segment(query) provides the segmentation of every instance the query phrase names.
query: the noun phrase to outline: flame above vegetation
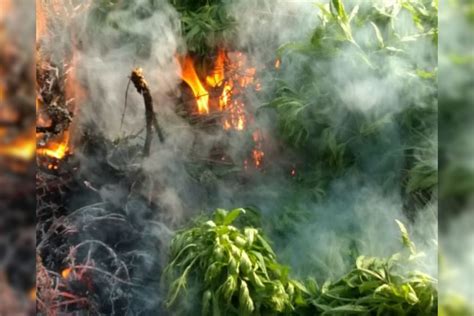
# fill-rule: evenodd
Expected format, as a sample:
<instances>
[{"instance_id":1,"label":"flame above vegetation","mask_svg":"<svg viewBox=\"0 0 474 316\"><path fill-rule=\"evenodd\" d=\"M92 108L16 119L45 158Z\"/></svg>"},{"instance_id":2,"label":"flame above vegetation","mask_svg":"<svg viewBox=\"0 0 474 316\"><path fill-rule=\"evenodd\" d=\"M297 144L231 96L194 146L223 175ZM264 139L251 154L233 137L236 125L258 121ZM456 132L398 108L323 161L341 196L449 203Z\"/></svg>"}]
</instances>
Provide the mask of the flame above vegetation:
<instances>
[{"instance_id":1,"label":"flame above vegetation","mask_svg":"<svg viewBox=\"0 0 474 316\"><path fill-rule=\"evenodd\" d=\"M85 13L92 3L88 0L81 3L73 2L69 1L53 0L47 4L40 0L36 0L36 39L38 44L41 44L41 39L50 35L47 31L50 26L57 24L62 25L66 21L74 18L81 14ZM59 101L56 105L62 107L64 111L77 114L77 104L85 99L86 93L78 80L77 67L80 58L78 50L73 49L71 53L67 56L61 65L58 77L54 79L64 92L63 100ZM71 125L67 124L64 128L58 129L62 132L58 134L39 132L36 135L37 148L36 153L39 157L45 157L59 160L63 159L73 151L70 143ZM49 109L48 104L44 104L40 90L37 93L36 109L37 115L36 126L43 128L47 128L55 124L48 114ZM38 54L39 58L37 62L42 66L38 68L49 72L53 66L56 69L55 65L50 65L48 60L42 59L42 54ZM52 164L48 164L48 169L57 169L57 165ZM37 82L37 87L41 89L41 82ZM74 40L75 36L72 32L70 37ZM40 50L41 45L38 45L36 49Z\"/></svg>"},{"instance_id":2,"label":"flame above vegetation","mask_svg":"<svg viewBox=\"0 0 474 316\"><path fill-rule=\"evenodd\" d=\"M228 53L223 50L219 50L216 57L212 70L206 77L204 83L200 78L197 72L192 58L188 56L180 59L182 80L191 88L197 105L197 113L201 115L207 115L217 112L223 112L223 127L227 129L244 130L247 120L244 102L240 98L241 91L246 88L253 86L257 91L259 86L255 79L256 69L247 66L247 58L242 52L234 52ZM218 107L211 108L210 89L222 90L218 100Z\"/></svg>"},{"instance_id":3,"label":"flame above vegetation","mask_svg":"<svg viewBox=\"0 0 474 316\"><path fill-rule=\"evenodd\" d=\"M248 61L246 55L240 52L230 52L220 49L217 53L212 69L202 82L194 65L193 59L189 56L180 59L180 63L182 68L182 79L191 88L197 107L196 111L198 115L208 115L220 113L222 118L222 129L227 130L242 131L246 129L251 116L247 111L243 93L245 89L253 89L256 91L260 91L260 83L255 79L256 73L256 69L248 66ZM261 134L258 130L253 136L255 147L251 154L255 167L259 168L262 167L264 153L262 149L262 139ZM215 96L217 91L218 98L214 103L210 96ZM249 162L244 160L244 167L247 168Z\"/></svg>"},{"instance_id":4,"label":"flame above vegetation","mask_svg":"<svg viewBox=\"0 0 474 316\"><path fill-rule=\"evenodd\" d=\"M209 114L209 93L204 87L199 78L194 67L193 61L191 57L186 56L181 63L182 69L182 78L188 85L192 89L194 97L195 97L197 106L197 110L199 114Z\"/></svg>"},{"instance_id":5,"label":"flame above vegetation","mask_svg":"<svg viewBox=\"0 0 474 316\"><path fill-rule=\"evenodd\" d=\"M223 50L219 50L215 63L214 68L210 75L207 76L206 79L207 84L211 87L214 88L221 86L224 81L225 77L225 66L226 56L224 51Z\"/></svg>"}]
</instances>

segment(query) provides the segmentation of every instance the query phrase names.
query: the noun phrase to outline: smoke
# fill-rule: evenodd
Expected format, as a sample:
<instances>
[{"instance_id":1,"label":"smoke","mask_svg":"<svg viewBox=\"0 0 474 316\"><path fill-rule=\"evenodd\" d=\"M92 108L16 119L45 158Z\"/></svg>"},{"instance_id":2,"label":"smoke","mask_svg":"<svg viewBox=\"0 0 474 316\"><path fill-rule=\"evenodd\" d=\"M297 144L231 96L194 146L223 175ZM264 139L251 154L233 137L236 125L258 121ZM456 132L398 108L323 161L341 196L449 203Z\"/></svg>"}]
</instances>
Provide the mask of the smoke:
<instances>
[{"instance_id":1,"label":"smoke","mask_svg":"<svg viewBox=\"0 0 474 316\"><path fill-rule=\"evenodd\" d=\"M140 251L147 252L145 270L137 273L141 278L156 271L154 255L162 265L172 230L196 214L217 207L255 206L262 214L262 221L282 259L298 274L334 278L346 272L352 262L354 253L378 256L390 255L400 248L400 235L394 219L409 223L415 241L428 251L427 261L430 272L436 271L436 255L428 241L435 237L436 226L434 201L412 222L406 217L405 193L401 191L405 162L405 129L395 120L408 108L426 108L432 104L421 104L433 92L415 73L409 80L399 74L408 70L425 69L436 57L436 47L427 40L416 40L404 54L410 58L371 56L370 62L381 69L375 76L372 66L360 55L360 48L349 45L339 54L331 58L311 59L303 55L283 56L278 78L297 88L306 88L309 92L308 99L316 99L326 92L328 102L338 101L341 105L331 110L318 105L302 122L311 128L317 124L311 119L319 115L317 111L324 110L328 126L337 135L348 140L358 136L360 126L349 119L360 116L369 123L366 129L376 128L379 136L352 142L350 150L358 155L352 158L360 169L349 168L330 180L314 175L314 191L300 192L301 188L290 175L291 167L298 163L299 151L284 144L280 137L274 111L260 111L248 131L239 134L213 129L200 129L176 113L181 97L180 67L175 55L186 45L180 27L180 17L172 5L164 1L117 1L109 7L101 2L92 4L74 18L51 24L41 50L61 63L66 56L73 56L77 75L75 90L84 90L86 96L78 104L77 120L80 130L92 129L110 142L104 156L100 150L92 160L89 152L78 147L77 157L81 160L81 176L86 179L94 178L100 186L97 190L101 200L113 208L103 207L95 216L105 216L109 211L131 219L135 231L143 231L150 239L139 247ZM264 92L263 96L251 91L246 96L246 109L252 113L274 97L275 80L272 68L277 57L276 50L284 44L308 40L320 22L316 16L321 10L311 1L257 1L239 0L228 5L229 13L236 18L237 35L231 48L245 52L250 64L256 66ZM134 67L141 67L152 91L155 112L165 134L165 143L154 141L151 155L142 161L140 154L145 119L143 101L132 85L128 91L124 125L121 127L129 74ZM202 163L220 146L236 162L247 156L252 130L257 128L263 131L265 146L265 170L246 173L237 164L230 170ZM379 45L372 27L354 30L354 38L368 47ZM135 181L131 184L109 177L102 165L103 160ZM288 211L303 215L290 223L291 230L281 232L275 227ZM107 229L98 234L86 228L80 238L109 240L108 234L117 237L117 231ZM416 28L411 18L403 16L397 26L401 34L410 35ZM135 134L141 136L131 141L125 137ZM301 173L312 167L302 164ZM308 165L320 163L314 160L303 162ZM146 279L156 288L157 281ZM305 82L301 82L301 72L305 73ZM320 139L311 139L310 144L318 143ZM325 193L320 192L319 186L327 188ZM143 241L129 244L127 249Z\"/></svg>"},{"instance_id":2,"label":"smoke","mask_svg":"<svg viewBox=\"0 0 474 316\"><path fill-rule=\"evenodd\" d=\"M441 180L439 189L440 193L440 290L440 306L447 306L446 311L450 307L459 310L465 309L467 314L472 313L474 293L471 279L474 253L472 245L473 241L473 232L472 227L474 210L473 201L473 163L474 146L471 138L474 100L473 92L470 88L474 83L472 73L474 68L473 55L472 28L472 4L468 1L462 1L455 3L447 1L440 1L440 11L439 22L441 27L439 56L440 78L439 90L440 104L440 170Z\"/></svg>"},{"instance_id":3,"label":"smoke","mask_svg":"<svg viewBox=\"0 0 474 316\"><path fill-rule=\"evenodd\" d=\"M308 92L307 103L326 98L327 102L343 105L327 109L324 104L314 106L314 112L304 109L306 114L297 118L303 121L307 120L303 126L315 126L318 116L323 116L330 128L348 142L364 132L353 128L362 128L351 121L353 116L364 119L369 135L371 127L377 130L377 136L354 141L355 147L357 170L348 169L338 176L330 180L325 197L315 202L297 190L292 192L293 184L286 174L271 173L271 184L260 178L258 193L245 196L262 210L279 254L300 275L313 275L323 278L340 276L351 266L354 253L377 256L387 256L400 249L400 234L394 220L398 219L407 224L415 242L426 255L424 271L437 274L437 256L436 252L437 226L436 196L424 207L408 204L409 212L418 214L414 220L407 218L406 196L400 189L404 180L402 175L406 164L405 151L414 144L407 143L405 126L400 126L399 117L410 111L422 110L420 119L434 126L424 140L429 148L425 157L430 168L437 171L437 147L436 115L431 116L432 103L425 103L436 91L415 73L419 70L433 71L437 60L437 49L430 37L413 39L418 30L412 17L405 11L400 13L392 27L405 40L410 42L403 54L372 54L366 57L361 51L391 45L390 39L385 36L391 29L378 30L386 40L381 44L374 28L368 22L365 27L351 29L357 46L348 43L342 52L329 58L309 58L303 54L283 55L278 77L297 91L304 86ZM238 47L246 47L250 59L258 65L274 65L276 49L287 43L309 42L313 31L321 22L316 15L321 11L312 1L282 1L264 2L236 1L231 7L234 16L238 17ZM290 218L286 234L271 226L286 221L285 212L292 212L305 219L295 225ZM274 139L279 138L272 117L269 113L267 119L260 117L259 124L272 133ZM372 4L353 0L345 6L349 14L356 4L360 5L359 12L367 11ZM381 2L377 5L389 12L398 12L399 2ZM277 153L289 160L292 149L288 148ZM262 86L274 85L273 77L266 80ZM282 211L282 204L293 205ZM286 168L283 162L279 168ZM321 97L325 92L329 96ZM320 139L313 142L324 142Z\"/></svg>"}]
</instances>

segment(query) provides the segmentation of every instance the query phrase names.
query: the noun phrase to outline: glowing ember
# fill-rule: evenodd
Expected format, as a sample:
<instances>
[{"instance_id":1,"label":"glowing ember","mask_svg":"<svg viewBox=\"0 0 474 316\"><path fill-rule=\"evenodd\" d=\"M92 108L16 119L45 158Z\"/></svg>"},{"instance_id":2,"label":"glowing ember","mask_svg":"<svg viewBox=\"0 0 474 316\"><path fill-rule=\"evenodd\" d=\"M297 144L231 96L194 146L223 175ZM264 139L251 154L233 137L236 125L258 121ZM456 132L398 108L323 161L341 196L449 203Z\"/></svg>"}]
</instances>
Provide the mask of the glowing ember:
<instances>
[{"instance_id":1,"label":"glowing ember","mask_svg":"<svg viewBox=\"0 0 474 316\"><path fill-rule=\"evenodd\" d=\"M230 84L226 84L223 89L222 95L221 95L219 99L219 103L220 111L223 111L229 103L232 95L232 87Z\"/></svg>"},{"instance_id":2,"label":"glowing ember","mask_svg":"<svg viewBox=\"0 0 474 316\"><path fill-rule=\"evenodd\" d=\"M254 160L255 166L258 168L262 166L264 156L264 152L260 150L254 149L252 153L252 156Z\"/></svg>"},{"instance_id":3,"label":"glowing ember","mask_svg":"<svg viewBox=\"0 0 474 316\"><path fill-rule=\"evenodd\" d=\"M276 69L279 69L281 65L281 61L282 60L278 59L275 61L275 65L274 65Z\"/></svg>"},{"instance_id":4,"label":"glowing ember","mask_svg":"<svg viewBox=\"0 0 474 316\"><path fill-rule=\"evenodd\" d=\"M193 92L196 99L199 114L209 114L209 93L202 84L194 68L193 61L191 57L188 56L184 58L181 64L182 68L182 78L189 86Z\"/></svg>"},{"instance_id":5,"label":"glowing ember","mask_svg":"<svg viewBox=\"0 0 474 316\"><path fill-rule=\"evenodd\" d=\"M62 136L57 140L53 140L49 141L46 147L40 148L38 148L37 153L39 155L47 156L53 158L60 160L58 159L63 159L69 152L69 132L65 131Z\"/></svg>"},{"instance_id":6,"label":"glowing ember","mask_svg":"<svg viewBox=\"0 0 474 316\"><path fill-rule=\"evenodd\" d=\"M263 165L264 153L262 149L263 141L263 137L260 131L261 130L257 130L252 133L254 144L255 142L255 147L252 152L252 157L256 168L261 168Z\"/></svg>"},{"instance_id":7,"label":"glowing ember","mask_svg":"<svg viewBox=\"0 0 474 316\"><path fill-rule=\"evenodd\" d=\"M225 130L233 129L239 131L244 130L246 125L246 117L244 105L243 103L236 101L229 105L226 103L224 108L227 108L228 114L227 118L224 121L223 125Z\"/></svg>"},{"instance_id":8,"label":"glowing ember","mask_svg":"<svg viewBox=\"0 0 474 316\"><path fill-rule=\"evenodd\" d=\"M296 176L296 168L292 168L291 172L290 173L290 174L292 177Z\"/></svg>"},{"instance_id":9,"label":"glowing ember","mask_svg":"<svg viewBox=\"0 0 474 316\"><path fill-rule=\"evenodd\" d=\"M29 294L28 296L31 301L36 301L37 294L36 292L36 288L32 288L31 290L30 288Z\"/></svg>"},{"instance_id":10,"label":"glowing ember","mask_svg":"<svg viewBox=\"0 0 474 316\"><path fill-rule=\"evenodd\" d=\"M62 269L61 276L65 279L67 279L72 271L72 269L71 268L67 268L63 270Z\"/></svg>"}]
</instances>

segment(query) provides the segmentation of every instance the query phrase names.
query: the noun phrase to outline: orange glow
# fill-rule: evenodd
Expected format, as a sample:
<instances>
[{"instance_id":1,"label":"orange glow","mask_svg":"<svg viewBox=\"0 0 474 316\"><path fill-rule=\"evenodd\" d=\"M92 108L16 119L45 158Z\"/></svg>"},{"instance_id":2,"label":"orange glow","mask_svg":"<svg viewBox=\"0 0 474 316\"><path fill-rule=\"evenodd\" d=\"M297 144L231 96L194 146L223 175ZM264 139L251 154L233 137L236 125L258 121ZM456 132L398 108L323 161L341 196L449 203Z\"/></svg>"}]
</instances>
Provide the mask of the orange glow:
<instances>
[{"instance_id":1,"label":"orange glow","mask_svg":"<svg viewBox=\"0 0 474 316\"><path fill-rule=\"evenodd\" d=\"M10 12L11 8L11 0L4 0L0 1L0 21L4 19L7 14L8 16L8 12Z\"/></svg>"},{"instance_id":2,"label":"orange glow","mask_svg":"<svg viewBox=\"0 0 474 316\"><path fill-rule=\"evenodd\" d=\"M26 136L21 136L16 139L11 143L7 145L0 146L0 154L8 157L12 157L27 161L32 159L35 155L36 145L33 137L29 137L29 135L24 135Z\"/></svg>"},{"instance_id":3,"label":"orange glow","mask_svg":"<svg viewBox=\"0 0 474 316\"><path fill-rule=\"evenodd\" d=\"M43 148L38 148L37 153L39 155L47 156L53 158L58 159L62 159L70 152L69 145L69 132L65 131L59 139L54 139L48 142L47 146Z\"/></svg>"},{"instance_id":4,"label":"orange glow","mask_svg":"<svg viewBox=\"0 0 474 316\"><path fill-rule=\"evenodd\" d=\"M61 276L65 279L67 279L70 274L72 271L72 269L71 268L67 268L65 269L61 272Z\"/></svg>"},{"instance_id":5,"label":"orange glow","mask_svg":"<svg viewBox=\"0 0 474 316\"><path fill-rule=\"evenodd\" d=\"M39 0L36 0L36 38L37 40L43 36L46 30L46 16L43 5L43 1Z\"/></svg>"},{"instance_id":6,"label":"orange glow","mask_svg":"<svg viewBox=\"0 0 474 316\"><path fill-rule=\"evenodd\" d=\"M182 80L188 84L192 91L197 103L197 112L202 115L210 114L210 112L222 112L222 126L224 130L242 131L246 129L249 122L252 122L253 118L247 111L244 97L246 89L250 88L256 91L262 90L261 84L255 79L257 71L256 68L250 67L246 55L240 52L227 52L223 50L219 50L214 63L213 70L207 75L204 83L200 80L193 63L193 59L189 56L180 58L180 62L182 69ZM249 159L244 160L244 169L248 169L249 165L253 162L253 166L259 170L263 165L263 161L265 154L262 149L263 139L259 130L253 133L253 139L255 146L250 154ZM210 101L210 95L214 95L219 94L217 102ZM210 108L210 104L218 104L218 108ZM206 89L210 89L211 94Z\"/></svg>"},{"instance_id":7,"label":"orange glow","mask_svg":"<svg viewBox=\"0 0 474 316\"><path fill-rule=\"evenodd\" d=\"M254 149L252 153L252 156L254 160L255 166L258 168L262 166L264 156L264 152L260 150L256 149Z\"/></svg>"},{"instance_id":8,"label":"orange glow","mask_svg":"<svg viewBox=\"0 0 474 316\"><path fill-rule=\"evenodd\" d=\"M227 107L228 112L228 116L227 117L224 121L223 125L225 130L233 129L239 131L241 131L245 129L246 125L246 116L244 106L244 104L237 101L236 101L229 105L227 104L224 106Z\"/></svg>"},{"instance_id":9,"label":"orange glow","mask_svg":"<svg viewBox=\"0 0 474 316\"><path fill-rule=\"evenodd\" d=\"M232 95L232 86L228 83L224 86L222 94L219 99L219 105L220 111L223 111L227 106L228 105Z\"/></svg>"},{"instance_id":10,"label":"orange glow","mask_svg":"<svg viewBox=\"0 0 474 316\"><path fill-rule=\"evenodd\" d=\"M189 86L193 92L196 99L199 114L209 114L209 94L202 84L198 76L194 67L192 58L187 55L181 63L182 71L182 78Z\"/></svg>"},{"instance_id":11,"label":"orange glow","mask_svg":"<svg viewBox=\"0 0 474 316\"><path fill-rule=\"evenodd\" d=\"M263 160L265 155L262 149L263 139L263 137L260 131L261 130L255 130L252 135L254 143L255 143L255 147L252 152L252 157L256 168L261 168L263 165Z\"/></svg>"},{"instance_id":12,"label":"orange glow","mask_svg":"<svg viewBox=\"0 0 474 316\"><path fill-rule=\"evenodd\" d=\"M219 50L218 55L215 62L214 68L211 74L206 77L206 81L209 86L214 88L220 86L221 86L224 81L225 77L225 62L226 56L224 51L223 50Z\"/></svg>"},{"instance_id":13,"label":"orange glow","mask_svg":"<svg viewBox=\"0 0 474 316\"><path fill-rule=\"evenodd\" d=\"M32 288L29 292L29 296L28 294L30 300L32 301L36 301L36 288Z\"/></svg>"},{"instance_id":14,"label":"orange glow","mask_svg":"<svg viewBox=\"0 0 474 316\"><path fill-rule=\"evenodd\" d=\"M275 64L275 68L278 69L280 68L281 64L281 60L280 59L276 59Z\"/></svg>"}]
</instances>

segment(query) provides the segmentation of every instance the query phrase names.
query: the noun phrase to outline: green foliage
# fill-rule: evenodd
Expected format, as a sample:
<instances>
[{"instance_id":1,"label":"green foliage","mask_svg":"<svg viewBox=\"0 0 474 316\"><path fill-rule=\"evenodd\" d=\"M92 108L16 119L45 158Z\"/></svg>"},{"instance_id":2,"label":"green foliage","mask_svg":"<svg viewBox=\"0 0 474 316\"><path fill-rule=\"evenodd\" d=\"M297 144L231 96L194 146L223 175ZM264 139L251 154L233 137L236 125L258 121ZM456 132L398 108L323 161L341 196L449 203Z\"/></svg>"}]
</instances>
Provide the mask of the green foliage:
<instances>
[{"instance_id":1,"label":"green foliage","mask_svg":"<svg viewBox=\"0 0 474 316\"><path fill-rule=\"evenodd\" d=\"M225 44L234 34L235 19L228 13L226 6L226 1L218 0L203 1L173 0L172 3L181 15L182 30L184 39L185 39L188 51L201 55L214 51L217 47Z\"/></svg>"},{"instance_id":2,"label":"green foliage","mask_svg":"<svg viewBox=\"0 0 474 316\"><path fill-rule=\"evenodd\" d=\"M168 306L176 305L178 299L186 290L188 279L197 279L202 295L202 315L253 315L283 313L291 312L294 308L293 304L302 301L301 293L304 288L301 284L288 278L288 269L276 262L276 256L268 242L257 229L250 227L239 229L232 225L240 214L245 213L244 209L236 209L228 212L219 208L214 215L214 219L198 223L193 227L177 234L171 245L171 261L164 273L171 282L169 296L167 302Z\"/></svg>"},{"instance_id":3,"label":"green foliage","mask_svg":"<svg viewBox=\"0 0 474 316\"><path fill-rule=\"evenodd\" d=\"M434 278L418 271L412 271L405 275L403 271L424 254L417 253L414 243L410 239L407 229L400 221L396 221L399 226L404 247L406 252L397 253L388 258L381 258L361 256L358 257L352 270L335 282L327 282L319 289L314 282L310 282L308 287L314 293L311 302L322 315L332 315L336 314L353 315L436 315L437 305L437 292L436 288L437 282Z\"/></svg>"},{"instance_id":4,"label":"green foliage","mask_svg":"<svg viewBox=\"0 0 474 316\"><path fill-rule=\"evenodd\" d=\"M317 170L310 174L320 174L322 181L333 178L350 171L365 174L373 179L387 179L401 176L395 183L403 183L405 193L414 195L421 190L433 191L437 183L437 165L432 163L436 158L436 144L432 141L437 129L437 2L423 0L407 0L393 1L391 5L385 5L380 2L355 1L349 6L342 1L333 1L318 4L320 23L306 41L289 43L281 47L277 53L282 65L275 73L273 96L262 108L276 111L280 136L306 160L306 164ZM381 157L377 169L366 167L375 164L370 159L377 155ZM414 46L426 51L425 56L420 56ZM407 16L414 22L411 27L406 27ZM352 98L359 98L358 93L364 94L358 101ZM376 94L372 99L370 93ZM393 167L399 165L398 171Z\"/></svg>"},{"instance_id":5,"label":"green foliage","mask_svg":"<svg viewBox=\"0 0 474 316\"><path fill-rule=\"evenodd\" d=\"M387 259L360 256L357 260L354 269L334 283L326 283L316 291L316 297L311 302L322 315L331 315L343 312L346 315L360 314L387 315L436 315L437 304L436 281L431 277L420 272L412 272L407 276L396 272L396 265L402 264L401 255L397 254Z\"/></svg>"},{"instance_id":6,"label":"green foliage","mask_svg":"<svg viewBox=\"0 0 474 316\"><path fill-rule=\"evenodd\" d=\"M172 241L170 262L165 271L165 275L170 283L167 305L171 307L176 306L179 298L190 298L186 293L189 280L194 280L193 284L198 288L197 293L202 297L201 306L201 315L333 315L337 314L350 315L435 315L437 304L436 279L415 270L406 274L402 272L423 255L418 253L404 225L397 220L406 251L394 255L389 258L380 258L360 256L356 261L353 269L335 282L328 281L320 287L315 280L310 279L305 283L290 278L288 268L278 263L276 256L269 243L258 229L246 226L240 229L233 225L239 216L246 212L242 208L229 211L218 209L214 214L213 220L201 220L189 229L179 232Z\"/></svg>"},{"instance_id":7,"label":"green foliage","mask_svg":"<svg viewBox=\"0 0 474 316\"><path fill-rule=\"evenodd\" d=\"M472 302L470 303L467 302L466 299L459 295L443 295L443 302L440 302L438 312L438 316L470 316L474 314L474 307L472 306Z\"/></svg>"}]
</instances>

